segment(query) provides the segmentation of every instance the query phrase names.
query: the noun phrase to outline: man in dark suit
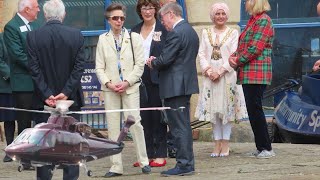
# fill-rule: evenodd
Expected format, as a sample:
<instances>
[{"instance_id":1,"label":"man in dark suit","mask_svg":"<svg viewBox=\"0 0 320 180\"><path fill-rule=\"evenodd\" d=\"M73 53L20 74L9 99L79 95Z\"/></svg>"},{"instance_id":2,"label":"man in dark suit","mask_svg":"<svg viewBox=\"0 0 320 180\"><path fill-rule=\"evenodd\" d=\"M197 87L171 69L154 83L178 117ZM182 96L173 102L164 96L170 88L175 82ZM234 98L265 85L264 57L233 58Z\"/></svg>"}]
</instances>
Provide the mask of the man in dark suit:
<instances>
[{"instance_id":1,"label":"man in dark suit","mask_svg":"<svg viewBox=\"0 0 320 180\"><path fill-rule=\"evenodd\" d=\"M32 103L33 90L34 90L33 86L32 79L28 70L27 65L26 35L30 31L35 28L35 24L30 23L37 19L37 15L40 10L38 4L37 0L20 0L18 3L18 11L16 15L5 25L4 30L4 41L7 48L8 53L9 57L10 75L10 83L12 91L13 96L15 100L15 108L31 109ZM18 134L20 134L25 128L29 128L31 126L32 114L28 112L17 112L16 117L18 125ZM10 124L6 124L6 131L9 132L5 134L9 136L8 139L13 139L15 128L15 122L11 120Z\"/></svg>"},{"instance_id":2,"label":"man in dark suit","mask_svg":"<svg viewBox=\"0 0 320 180\"><path fill-rule=\"evenodd\" d=\"M164 101L164 105L173 108L185 107L184 111L167 111L169 121L168 122L169 127L173 134L177 150L176 155L176 160L177 162L176 167L160 173L164 176L179 175L190 175L194 173L194 158L193 151L192 132L190 124L190 101L191 95L199 92L196 65L196 61L199 45L199 39L195 31L182 17L182 8L176 3L168 3L161 8L159 12L162 20L162 23L169 32L166 39L164 48L160 56L156 57L150 57L147 62L150 68L154 68L159 70L159 78L160 96Z\"/></svg>"},{"instance_id":3,"label":"man in dark suit","mask_svg":"<svg viewBox=\"0 0 320 180\"><path fill-rule=\"evenodd\" d=\"M168 129L167 136L167 143L168 157L172 158L176 158L176 148L174 143L174 139L171 131L169 130L171 129ZM165 4L172 2L176 2L176 0L159 0L159 3L162 8ZM165 116L167 115L165 114L164 114Z\"/></svg>"},{"instance_id":4,"label":"man in dark suit","mask_svg":"<svg viewBox=\"0 0 320 180\"><path fill-rule=\"evenodd\" d=\"M74 104L68 109L75 111L79 110L83 105L83 94L81 88L80 80L83 72L83 67L85 62L84 45L84 38L79 30L62 25L62 22L65 16L65 6L61 0L51 0L45 2L43 9L47 24L36 30L27 34L27 46L29 62L29 67L35 88L34 108L42 110L44 105L48 105L54 107L57 100L73 100ZM70 166L72 165L64 167L64 172L63 179L68 180L78 179L79 175L79 166ZM48 173L48 169L54 168L50 166L37 167L37 179L51 179L53 175ZM48 118L38 114L35 119L38 123L40 122L47 121ZM79 115L74 118L79 119Z\"/></svg>"}]
</instances>

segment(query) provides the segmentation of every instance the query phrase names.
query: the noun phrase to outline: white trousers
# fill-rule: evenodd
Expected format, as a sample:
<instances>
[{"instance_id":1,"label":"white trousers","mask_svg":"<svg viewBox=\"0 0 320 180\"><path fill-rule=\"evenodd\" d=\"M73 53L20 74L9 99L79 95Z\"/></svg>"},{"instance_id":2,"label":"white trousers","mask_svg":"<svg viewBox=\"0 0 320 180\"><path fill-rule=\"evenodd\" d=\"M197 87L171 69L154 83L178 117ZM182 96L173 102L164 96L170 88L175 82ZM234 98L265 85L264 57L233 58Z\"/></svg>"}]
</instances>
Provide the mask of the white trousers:
<instances>
[{"instance_id":1,"label":"white trousers","mask_svg":"<svg viewBox=\"0 0 320 180\"><path fill-rule=\"evenodd\" d=\"M150 164L147 157L145 140L144 134L143 127L140 122L141 121L140 112L138 111L129 111L124 113L124 118L126 119L128 115L132 115L135 119L135 124L130 127L130 131L133 139L134 145L136 152L137 159L140 163L140 166L143 167ZM124 93L120 95L113 92L104 92L105 101L105 109L108 110L120 109L122 104L122 109L127 109L140 108L139 98L139 91L131 94L126 94ZM119 111L114 113L106 113L107 122L108 130L108 138L112 140L116 142L120 133L120 115ZM117 154L110 157L112 166L108 172L113 172L123 174L123 167L121 153Z\"/></svg>"},{"instance_id":2,"label":"white trousers","mask_svg":"<svg viewBox=\"0 0 320 180\"><path fill-rule=\"evenodd\" d=\"M231 131L232 127L232 124L229 122L228 122L225 124L222 123L222 119L218 118L217 117L216 123L211 125L213 125L213 130L214 140L230 140Z\"/></svg>"}]
</instances>

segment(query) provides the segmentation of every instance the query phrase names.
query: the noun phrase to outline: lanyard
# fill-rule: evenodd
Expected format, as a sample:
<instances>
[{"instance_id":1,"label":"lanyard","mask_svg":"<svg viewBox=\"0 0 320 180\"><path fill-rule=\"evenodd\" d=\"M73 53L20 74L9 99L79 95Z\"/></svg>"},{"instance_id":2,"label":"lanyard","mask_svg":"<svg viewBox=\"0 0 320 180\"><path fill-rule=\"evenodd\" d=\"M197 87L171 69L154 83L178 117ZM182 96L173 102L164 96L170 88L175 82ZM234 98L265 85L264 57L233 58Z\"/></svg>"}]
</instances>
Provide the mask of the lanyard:
<instances>
[{"instance_id":1,"label":"lanyard","mask_svg":"<svg viewBox=\"0 0 320 180\"><path fill-rule=\"evenodd\" d=\"M121 67L120 57L122 44L123 40L124 32L125 32L124 28L123 28L120 34L119 39L119 40L116 39L114 35L115 34L113 34L115 42L116 51L117 51L118 67L119 72L120 80L123 81L123 77Z\"/></svg>"}]
</instances>

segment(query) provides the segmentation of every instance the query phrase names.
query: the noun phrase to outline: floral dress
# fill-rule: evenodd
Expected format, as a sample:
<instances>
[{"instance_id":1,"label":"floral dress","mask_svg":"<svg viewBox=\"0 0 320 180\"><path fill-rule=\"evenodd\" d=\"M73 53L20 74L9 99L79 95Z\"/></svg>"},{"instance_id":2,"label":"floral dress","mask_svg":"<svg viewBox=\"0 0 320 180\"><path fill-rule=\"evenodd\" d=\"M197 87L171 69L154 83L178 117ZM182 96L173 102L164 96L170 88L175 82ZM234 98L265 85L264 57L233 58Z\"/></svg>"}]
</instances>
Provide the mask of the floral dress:
<instances>
[{"instance_id":1,"label":"floral dress","mask_svg":"<svg viewBox=\"0 0 320 180\"><path fill-rule=\"evenodd\" d=\"M209 67L211 67L214 72L224 72L217 82L214 82L207 77L203 76L203 84L199 95L198 104L196 108L195 117L202 121L209 121L215 124L217 119L222 119L222 123L225 124L231 121L237 121L242 119L248 117L243 93L242 86L236 84L236 72L230 66L228 60L229 56L236 50L237 46L238 32L235 30L227 27L225 31L218 36L217 35L212 28L204 29L202 33L202 40L200 44L199 51L200 66L203 71ZM221 42L220 47L221 56L216 56L213 58L213 42L217 42Z\"/></svg>"}]
</instances>

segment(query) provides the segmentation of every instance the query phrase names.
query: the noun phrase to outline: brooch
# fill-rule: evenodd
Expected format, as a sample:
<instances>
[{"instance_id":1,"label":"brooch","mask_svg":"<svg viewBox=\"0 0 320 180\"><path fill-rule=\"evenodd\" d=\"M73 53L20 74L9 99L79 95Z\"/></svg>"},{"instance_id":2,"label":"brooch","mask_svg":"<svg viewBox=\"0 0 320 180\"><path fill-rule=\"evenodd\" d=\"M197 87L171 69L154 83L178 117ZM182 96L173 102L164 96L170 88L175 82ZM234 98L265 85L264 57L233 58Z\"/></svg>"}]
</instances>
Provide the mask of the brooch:
<instances>
[{"instance_id":1,"label":"brooch","mask_svg":"<svg viewBox=\"0 0 320 180\"><path fill-rule=\"evenodd\" d=\"M161 37L162 33L161 31L157 31L159 32L154 32L153 35L152 39L155 41L161 41Z\"/></svg>"}]
</instances>

